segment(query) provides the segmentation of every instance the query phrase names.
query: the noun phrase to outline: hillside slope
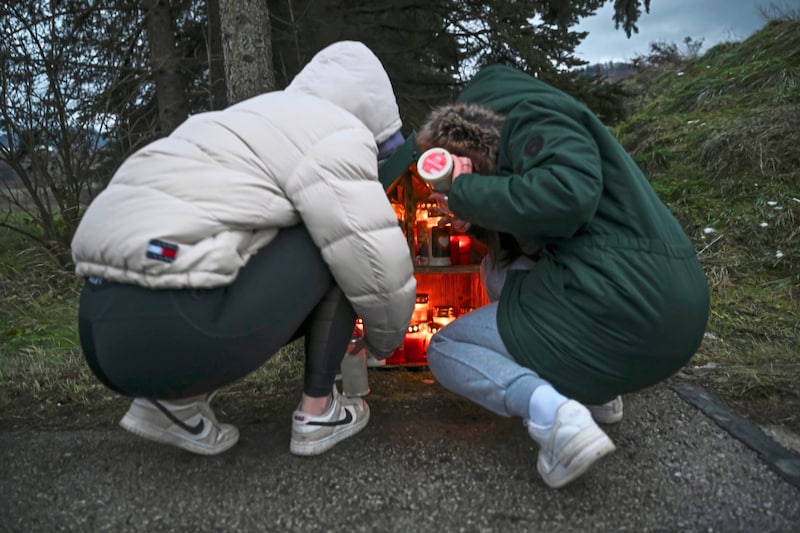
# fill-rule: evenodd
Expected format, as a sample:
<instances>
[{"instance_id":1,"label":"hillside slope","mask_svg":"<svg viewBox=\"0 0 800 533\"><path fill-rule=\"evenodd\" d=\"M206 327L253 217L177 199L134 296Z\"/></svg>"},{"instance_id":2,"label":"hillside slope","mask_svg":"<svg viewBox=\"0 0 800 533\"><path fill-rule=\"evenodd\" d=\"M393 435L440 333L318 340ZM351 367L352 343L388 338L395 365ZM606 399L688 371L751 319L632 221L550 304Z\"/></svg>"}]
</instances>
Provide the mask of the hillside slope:
<instances>
[{"instance_id":1,"label":"hillside slope","mask_svg":"<svg viewBox=\"0 0 800 533\"><path fill-rule=\"evenodd\" d=\"M766 425L784 425L800 433L800 192L800 20L772 21L744 42L717 45L701 57L677 66L642 72L624 81L631 93L632 117L616 129L616 134L648 174L655 189L668 204L693 239L712 286L712 313L704 344L685 375L717 393L742 412Z\"/></svg>"}]
</instances>

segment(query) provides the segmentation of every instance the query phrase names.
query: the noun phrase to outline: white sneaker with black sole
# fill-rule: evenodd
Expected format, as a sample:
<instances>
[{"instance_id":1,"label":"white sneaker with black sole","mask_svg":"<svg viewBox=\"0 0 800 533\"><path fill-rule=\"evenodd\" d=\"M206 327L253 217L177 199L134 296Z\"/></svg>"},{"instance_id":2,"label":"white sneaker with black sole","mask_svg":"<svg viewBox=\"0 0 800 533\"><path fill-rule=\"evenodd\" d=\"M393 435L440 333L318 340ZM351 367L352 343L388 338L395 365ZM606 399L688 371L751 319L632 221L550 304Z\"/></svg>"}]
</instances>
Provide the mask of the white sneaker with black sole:
<instances>
[{"instance_id":1,"label":"white sneaker with black sole","mask_svg":"<svg viewBox=\"0 0 800 533\"><path fill-rule=\"evenodd\" d=\"M607 403L596 405L586 405L592 416L595 421L600 424L614 424L620 422L623 417L623 404L621 396L618 396Z\"/></svg>"},{"instance_id":2,"label":"white sneaker with black sole","mask_svg":"<svg viewBox=\"0 0 800 533\"><path fill-rule=\"evenodd\" d=\"M308 456L318 455L330 449L339 442L360 432L366 425L369 419L370 413L368 405L363 399L356 397L350 398L340 395L334 385L331 404L327 412L317 416L300 411L300 407L293 413L292 432L290 447L290 452L295 455Z\"/></svg>"},{"instance_id":3,"label":"white sneaker with black sole","mask_svg":"<svg viewBox=\"0 0 800 533\"><path fill-rule=\"evenodd\" d=\"M232 425L219 423L209 405L215 393L211 393L206 401L199 401L185 404L142 398L136 398L120 422L120 426L128 431L149 440L178 447L193 453L204 455L215 455L226 451L238 442L239 436L238 429Z\"/></svg>"},{"instance_id":4,"label":"white sneaker with black sole","mask_svg":"<svg viewBox=\"0 0 800 533\"><path fill-rule=\"evenodd\" d=\"M582 475L597 461L615 450L613 442L597 425L586 407L574 400L569 400L558 408L555 421L550 427L538 426L528 419L524 421L530 435L539 446L537 469L547 485L554 488L562 487Z\"/></svg>"}]
</instances>

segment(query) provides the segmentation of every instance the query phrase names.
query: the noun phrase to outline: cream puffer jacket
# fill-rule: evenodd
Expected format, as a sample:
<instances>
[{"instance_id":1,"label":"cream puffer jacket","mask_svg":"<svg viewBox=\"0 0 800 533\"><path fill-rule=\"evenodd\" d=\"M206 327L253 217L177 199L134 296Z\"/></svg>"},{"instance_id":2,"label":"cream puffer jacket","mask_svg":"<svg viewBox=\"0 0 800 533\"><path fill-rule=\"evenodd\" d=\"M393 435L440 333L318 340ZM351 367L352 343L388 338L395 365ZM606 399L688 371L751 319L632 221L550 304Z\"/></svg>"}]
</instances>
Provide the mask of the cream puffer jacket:
<instances>
[{"instance_id":1,"label":"cream puffer jacket","mask_svg":"<svg viewBox=\"0 0 800 533\"><path fill-rule=\"evenodd\" d=\"M377 57L360 42L337 42L318 53L285 90L266 93L222 110L194 115L169 135L137 151L121 165L104 191L89 206L71 243L78 276L95 276L151 288L208 288L230 284L254 253L269 243L281 228L304 223L341 288L363 321L367 340L376 351L389 352L403 341L414 305L416 285L408 246L377 175L377 145L395 134L401 126L396 100L388 77Z\"/></svg>"}]
</instances>

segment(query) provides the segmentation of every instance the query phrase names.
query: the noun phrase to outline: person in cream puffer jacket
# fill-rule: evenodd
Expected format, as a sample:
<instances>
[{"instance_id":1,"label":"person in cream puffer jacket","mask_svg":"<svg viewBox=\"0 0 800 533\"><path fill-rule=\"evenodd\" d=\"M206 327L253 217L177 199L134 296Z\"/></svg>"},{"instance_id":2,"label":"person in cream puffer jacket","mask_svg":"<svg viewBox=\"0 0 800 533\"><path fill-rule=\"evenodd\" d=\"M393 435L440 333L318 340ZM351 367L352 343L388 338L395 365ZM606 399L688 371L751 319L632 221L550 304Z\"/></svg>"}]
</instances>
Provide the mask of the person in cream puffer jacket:
<instances>
[{"instance_id":1,"label":"person in cream puffer jacket","mask_svg":"<svg viewBox=\"0 0 800 533\"><path fill-rule=\"evenodd\" d=\"M377 175L379 160L402 143L401 122L391 83L378 58L360 42L346 41L332 44L315 55L285 90L268 92L222 110L193 115L168 136L151 143L124 160L107 187L89 206L71 242L77 275L87 279L79 306L81 341L89 366L107 386L136 399L121 425L148 438L202 453L220 453L235 443L239 433L232 426L217 423L208 405L208 393L250 373L293 338L305 337L307 358L304 397L294 417L292 451L304 455L319 453L363 427L369 414L364 400L340 398L333 383L351 334L356 316L363 319L366 344L375 355L386 357L403 341L414 305L416 283L407 243ZM199 440L173 419L187 425L202 418L214 433ZM332 420L352 419L353 424L330 425Z\"/></svg>"}]
</instances>

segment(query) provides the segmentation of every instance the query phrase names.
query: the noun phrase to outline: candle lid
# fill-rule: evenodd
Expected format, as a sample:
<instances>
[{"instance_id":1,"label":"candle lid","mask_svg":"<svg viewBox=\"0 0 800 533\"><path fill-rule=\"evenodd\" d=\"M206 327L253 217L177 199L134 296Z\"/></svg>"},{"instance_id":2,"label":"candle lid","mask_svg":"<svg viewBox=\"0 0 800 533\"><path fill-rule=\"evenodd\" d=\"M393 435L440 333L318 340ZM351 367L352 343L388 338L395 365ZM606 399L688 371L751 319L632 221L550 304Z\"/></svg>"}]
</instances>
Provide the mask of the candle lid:
<instances>
[{"instance_id":1,"label":"candle lid","mask_svg":"<svg viewBox=\"0 0 800 533\"><path fill-rule=\"evenodd\" d=\"M449 176L453 168L453 161L452 157L448 151L442 148L431 148L421 155L417 163L417 171L420 177L426 180L438 180L443 178Z\"/></svg>"}]
</instances>

